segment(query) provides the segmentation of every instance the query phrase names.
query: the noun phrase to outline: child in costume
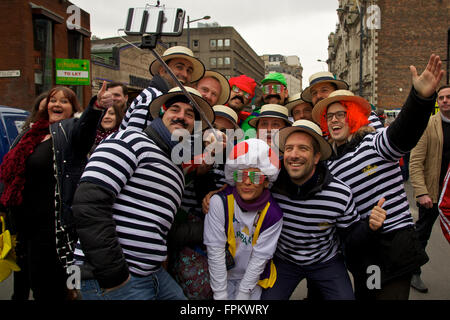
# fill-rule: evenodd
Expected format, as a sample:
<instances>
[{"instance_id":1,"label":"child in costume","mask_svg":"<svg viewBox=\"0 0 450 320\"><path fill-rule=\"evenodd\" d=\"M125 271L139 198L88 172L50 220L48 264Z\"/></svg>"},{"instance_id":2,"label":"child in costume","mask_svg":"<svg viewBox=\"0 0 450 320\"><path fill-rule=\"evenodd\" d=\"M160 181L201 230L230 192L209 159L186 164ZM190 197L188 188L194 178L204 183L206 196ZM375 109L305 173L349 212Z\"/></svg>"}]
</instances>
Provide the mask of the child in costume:
<instances>
[{"instance_id":1,"label":"child in costume","mask_svg":"<svg viewBox=\"0 0 450 320\"><path fill-rule=\"evenodd\" d=\"M257 139L250 139L241 142L236 145L228 157L225 166L225 176L229 185L226 189L211 197L208 214L206 215L204 229L204 243L207 247L208 263L211 285L215 300L229 299L244 300L259 300L262 288L272 287L276 279L276 271L271 259L276 249L277 243L282 227L282 211L271 195L269 187L277 178L280 168L278 154L271 149L264 141Z\"/></svg>"}]
</instances>

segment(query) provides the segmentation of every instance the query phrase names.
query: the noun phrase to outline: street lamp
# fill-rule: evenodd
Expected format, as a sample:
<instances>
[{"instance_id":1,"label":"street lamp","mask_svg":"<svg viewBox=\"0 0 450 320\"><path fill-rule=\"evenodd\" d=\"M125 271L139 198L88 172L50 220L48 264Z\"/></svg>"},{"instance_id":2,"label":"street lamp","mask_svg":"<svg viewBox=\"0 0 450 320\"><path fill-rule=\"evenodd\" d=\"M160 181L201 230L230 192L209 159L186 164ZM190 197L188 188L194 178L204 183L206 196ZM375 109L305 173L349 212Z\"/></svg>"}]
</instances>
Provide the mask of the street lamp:
<instances>
[{"instance_id":1,"label":"street lamp","mask_svg":"<svg viewBox=\"0 0 450 320\"><path fill-rule=\"evenodd\" d=\"M328 67L328 62L320 59L317 59L318 62L322 62L327 64Z\"/></svg>"},{"instance_id":2,"label":"street lamp","mask_svg":"<svg viewBox=\"0 0 450 320\"><path fill-rule=\"evenodd\" d=\"M190 48L191 47L190 42L190 25L191 23L203 20L207 20L211 18L210 16L205 16L201 18L192 20L191 21L189 16L187 16L187 40L188 48Z\"/></svg>"}]
</instances>

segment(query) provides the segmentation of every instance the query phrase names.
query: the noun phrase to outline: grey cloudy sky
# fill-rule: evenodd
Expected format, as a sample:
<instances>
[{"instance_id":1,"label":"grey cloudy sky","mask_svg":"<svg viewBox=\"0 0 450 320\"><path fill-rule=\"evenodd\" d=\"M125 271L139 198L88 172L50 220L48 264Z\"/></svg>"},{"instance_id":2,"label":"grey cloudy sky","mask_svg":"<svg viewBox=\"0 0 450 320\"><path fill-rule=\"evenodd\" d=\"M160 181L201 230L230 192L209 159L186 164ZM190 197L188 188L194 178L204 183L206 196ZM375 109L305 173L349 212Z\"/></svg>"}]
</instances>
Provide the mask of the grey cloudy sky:
<instances>
[{"instance_id":1,"label":"grey cloudy sky","mask_svg":"<svg viewBox=\"0 0 450 320\"><path fill-rule=\"evenodd\" d=\"M233 26L255 51L258 55L269 54L297 55L303 67L303 87L307 87L309 76L315 72L327 70L327 65L316 59L327 60L328 34L334 31L338 20L336 12L338 5L338 0L317 0L313 1L297 0L173 0L161 0L160 4L170 8L183 8L192 20L208 15L212 18L206 22L216 22L223 26ZM143 7L147 4L155 5L156 1L135 0L131 1L107 0L70 0L73 4L90 13L92 34L101 38L118 36L117 30L124 27L129 7ZM196 22L190 26L196 28Z\"/></svg>"}]
</instances>

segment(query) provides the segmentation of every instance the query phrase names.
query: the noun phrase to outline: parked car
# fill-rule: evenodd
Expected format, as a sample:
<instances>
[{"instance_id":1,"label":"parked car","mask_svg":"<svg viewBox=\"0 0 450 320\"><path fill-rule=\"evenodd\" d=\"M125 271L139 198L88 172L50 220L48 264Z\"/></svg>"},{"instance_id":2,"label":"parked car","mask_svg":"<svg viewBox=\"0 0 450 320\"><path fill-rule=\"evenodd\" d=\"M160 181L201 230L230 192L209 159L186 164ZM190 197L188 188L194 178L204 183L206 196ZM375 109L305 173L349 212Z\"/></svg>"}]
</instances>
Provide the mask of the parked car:
<instances>
[{"instance_id":1,"label":"parked car","mask_svg":"<svg viewBox=\"0 0 450 320\"><path fill-rule=\"evenodd\" d=\"M2 106L0 104L0 164L2 161L4 156L9 150L11 145L14 141L17 136L20 132L23 125L29 115L28 111L21 109L12 107Z\"/></svg>"}]
</instances>

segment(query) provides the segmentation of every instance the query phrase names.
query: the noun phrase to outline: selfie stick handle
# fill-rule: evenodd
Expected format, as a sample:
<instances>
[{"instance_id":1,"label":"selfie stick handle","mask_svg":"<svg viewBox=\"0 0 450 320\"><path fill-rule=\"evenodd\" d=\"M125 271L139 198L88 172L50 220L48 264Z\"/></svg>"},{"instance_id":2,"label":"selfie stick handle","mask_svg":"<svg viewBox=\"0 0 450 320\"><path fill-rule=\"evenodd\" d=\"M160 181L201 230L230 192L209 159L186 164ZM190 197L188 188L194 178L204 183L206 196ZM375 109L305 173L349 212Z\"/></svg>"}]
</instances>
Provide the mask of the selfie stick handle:
<instances>
[{"instance_id":1,"label":"selfie stick handle","mask_svg":"<svg viewBox=\"0 0 450 320\"><path fill-rule=\"evenodd\" d=\"M157 27L156 34L152 35L143 36L143 40L142 42L144 48L149 48L152 52L155 57L160 63L171 77L184 94L191 102L191 103L199 113L202 118L213 131L214 136L218 142L219 138L216 133L212 125L206 116L203 110L199 107L197 103L192 97L189 92L185 89L183 85L177 78L172 71L161 57L155 50L157 41L161 34L162 25L164 17L164 11L159 11Z\"/></svg>"}]
</instances>

